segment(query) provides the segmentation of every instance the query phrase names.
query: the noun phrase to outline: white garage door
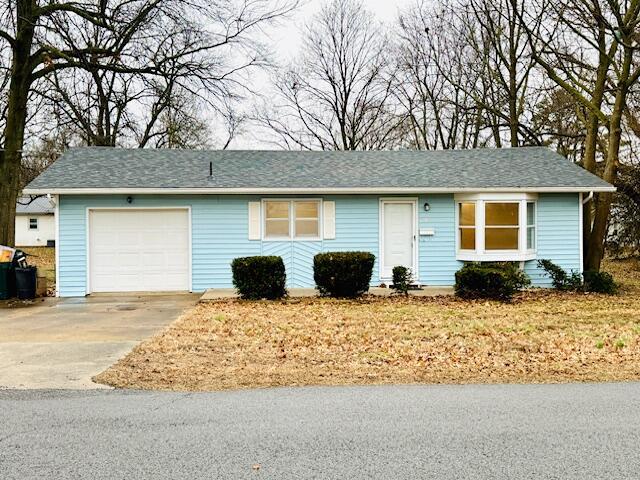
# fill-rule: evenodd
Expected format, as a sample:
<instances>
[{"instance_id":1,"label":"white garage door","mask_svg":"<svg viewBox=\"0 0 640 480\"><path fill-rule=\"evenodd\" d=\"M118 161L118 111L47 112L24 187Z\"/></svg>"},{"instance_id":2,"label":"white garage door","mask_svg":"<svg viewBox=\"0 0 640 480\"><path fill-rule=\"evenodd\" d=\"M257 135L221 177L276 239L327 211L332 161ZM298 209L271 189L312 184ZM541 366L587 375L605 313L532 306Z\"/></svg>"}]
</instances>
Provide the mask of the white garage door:
<instances>
[{"instance_id":1,"label":"white garage door","mask_svg":"<svg viewBox=\"0 0 640 480\"><path fill-rule=\"evenodd\" d=\"M189 212L185 209L132 210L91 210L89 216L89 287L91 292L158 291L184 291L190 289L189 272Z\"/></svg>"}]
</instances>

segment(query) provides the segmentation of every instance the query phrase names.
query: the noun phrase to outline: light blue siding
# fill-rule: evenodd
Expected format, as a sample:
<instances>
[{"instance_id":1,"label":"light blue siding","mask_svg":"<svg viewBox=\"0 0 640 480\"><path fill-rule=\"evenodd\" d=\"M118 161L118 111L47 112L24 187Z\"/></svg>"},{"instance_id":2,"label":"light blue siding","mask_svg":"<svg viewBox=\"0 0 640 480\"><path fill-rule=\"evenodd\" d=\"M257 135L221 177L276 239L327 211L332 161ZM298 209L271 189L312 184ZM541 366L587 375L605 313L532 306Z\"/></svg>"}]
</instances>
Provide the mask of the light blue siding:
<instances>
[{"instance_id":1,"label":"light blue siding","mask_svg":"<svg viewBox=\"0 0 640 480\"><path fill-rule=\"evenodd\" d=\"M260 243L248 240L248 204L249 198L243 197L198 196L182 198L174 195L171 199L191 206L192 216L192 269L193 273L192 286L194 291L202 291L208 288L225 288L231 286L231 261L235 258L241 256L262 255ZM164 205L162 197L150 200L160 206ZM135 197L135 201L138 206L141 197Z\"/></svg>"},{"instance_id":2,"label":"light blue siding","mask_svg":"<svg viewBox=\"0 0 640 480\"><path fill-rule=\"evenodd\" d=\"M87 208L98 208L191 207L192 239L192 287L194 291L202 291L208 288L231 288L231 274L230 263L234 257L256 255L281 255L287 271L288 287L313 287L313 256L319 252L333 250L362 250L371 252L378 257L378 196L328 196L323 198L336 201L336 238L332 240L316 241L271 241L248 240L248 202L259 200L258 196L232 196L136 195L132 204L127 204L125 195L107 196L61 196L59 209L60 215L60 238L58 243L60 267L59 290L61 296L84 296L87 289ZM377 282L377 262L373 280Z\"/></svg>"},{"instance_id":3,"label":"light blue siding","mask_svg":"<svg viewBox=\"0 0 640 480\"><path fill-rule=\"evenodd\" d=\"M289 287L313 287L313 257L317 252L354 250L369 251L379 258L379 213L380 197L373 195L335 195L322 197L336 202L336 239L320 241L275 241L248 240L248 202L259 200L259 196L171 195L136 195L132 205L126 204L126 195L106 196L61 196L59 206L59 290L61 296L81 296L86 294L87 284L87 207L137 208L190 206L192 230L192 285L194 291L231 286L231 261L234 257L256 255L282 255L286 267ZM418 271L420 282L427 285L452 285L455 273L462 264L455 259L455 202L452 194L422 195L418 200L418 228L434 229L434 236L419 236L418 243L419 252ZM578 194L541 194L538 203L538 257L551 259L566 269L580 269ZM536 285L548 285L548 280L540 275L533 260L524 266ZM371 284L380 283L377 260ZM430 211L425 213L423 206L426 201L430 204Z\"/></svg>"},{"instance_id":4,"label":"light blue siding","mask_svg":"<svg viewBox=\"0 0 640 480\"><path fill-rule=\"evenodd\" d=\"M62 196L59 199L58 219L59 225L59 235L56 246L59 258L57 264L59 284L57 288L61 296L84 296L86 292L86 217L85 202L81 198Z\"/></svg>"},{"instance_id":5,"label":"light blue siding","mask_svg":"<svg viewBox=\"0 0 640 480\"><path fill-rule=\"evenodd\" d=\"M419 229L429 228L435 232L433 236L419 236L419 259L418 272L421 283L435 286L450 285L454 283L454 274L463 264L456 259L455 203L453 194L440 194L436 195L429 195L421 197L419 203ZM429 203L430 209L427 213L424 209L424 203Z\"/></svg>"},{"instance_id":6,"label":"light blue siding","mask_svg":"<svg viewBox=\"0 0 640 480\"><path fill-rule=\"evenodd\" d=\"M374 254L376 258L372 279L372 283L377 284L379 277L379 196L326 196L326 200L336 201L336 238L331 240L324 240L323 245L323 251L366 251Z\"/></svg>"},{"instance_id":7,"label":"light blue siding","mask_svg":"<svg viewBox=\"0 0 640 480\"><path fill-rule=\"evenodd\" d=\"M549 259L567 271L581 271L580 238L581 231L580 218L580 203L578 194L540 194L537 204L537 259ZM535 286L551 287L551 281L537 266L537 260L525 262L525 271L530 277Z\"/></svg>"}]
</instances>

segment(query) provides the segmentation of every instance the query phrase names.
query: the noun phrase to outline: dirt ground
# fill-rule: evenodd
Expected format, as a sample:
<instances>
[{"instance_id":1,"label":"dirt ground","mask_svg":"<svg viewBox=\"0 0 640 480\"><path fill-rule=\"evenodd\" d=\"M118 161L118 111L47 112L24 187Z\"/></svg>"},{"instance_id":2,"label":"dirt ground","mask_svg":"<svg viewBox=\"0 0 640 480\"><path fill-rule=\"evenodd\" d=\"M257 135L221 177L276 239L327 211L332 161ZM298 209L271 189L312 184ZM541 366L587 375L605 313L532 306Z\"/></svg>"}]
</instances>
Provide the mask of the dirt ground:
<instances>
[{"instance_id":1,"label":"dirt ground","mask_svg":"<svg viewBox=\"0 0 640 480\"><path fill-rule=\"evenodd\" d=\"M194 391L279 386L312 385L447 383L539 383L640 380L640 263L636 260L610 261L606 267L622 285L619 295L575 294L540 290L523 293L511 304L482 301L467 302L451 297L419 298L365 298L357 301L322 299L298 299L279 302L253 302L234 300L198 305L156 336L142 343L113 366L96 377L96 381L122 388L160 389Z\"/></svg>"}]
</instances>

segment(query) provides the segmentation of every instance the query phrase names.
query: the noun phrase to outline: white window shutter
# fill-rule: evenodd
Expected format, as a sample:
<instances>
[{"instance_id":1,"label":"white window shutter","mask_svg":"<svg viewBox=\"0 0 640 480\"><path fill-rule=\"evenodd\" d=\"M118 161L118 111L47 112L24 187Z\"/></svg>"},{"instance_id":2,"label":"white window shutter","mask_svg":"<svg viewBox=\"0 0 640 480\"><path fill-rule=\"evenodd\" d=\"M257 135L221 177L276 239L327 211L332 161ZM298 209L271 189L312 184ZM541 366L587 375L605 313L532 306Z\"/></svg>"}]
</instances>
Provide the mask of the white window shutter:
<instances>
[{"instance_id":1,"label":"white window shutter","mask_svg":"<svg viewBox=\"0 0 640 480\"><path fill-rule=\"evenodd\" d=\"M249 240L259 240L261 237L261 202L248 202L248 236Z\"/></svg>"},{"instance_id":2,"label":"white window shutter","mask_svg":"<svg viewBox=\"0 0 640 480\"><path fill-rule=\"evenodd\" d=\"M324 239L335 239L336 235L335 228L335 201L323 201L323 234Z\"/></svg>"}]
</instances>

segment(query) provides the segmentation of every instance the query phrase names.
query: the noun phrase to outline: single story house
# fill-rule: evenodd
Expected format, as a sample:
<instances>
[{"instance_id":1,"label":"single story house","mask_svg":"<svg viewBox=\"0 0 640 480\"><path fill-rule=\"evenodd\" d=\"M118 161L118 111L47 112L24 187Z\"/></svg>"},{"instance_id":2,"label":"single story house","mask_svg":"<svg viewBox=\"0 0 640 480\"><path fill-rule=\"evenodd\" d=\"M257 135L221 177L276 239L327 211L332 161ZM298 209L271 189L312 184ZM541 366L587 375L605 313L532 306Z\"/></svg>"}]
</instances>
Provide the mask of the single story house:
<instances>
[{"instance_id":1,"label":"single story house","mask_svg":"<svg viewBox=\"0 0 640 480\"><path fill-rule=\"evenodd\" d=\"M582 270L582 205L593 192L615 191L614 187L546 148L479 149L459 151L197 151L90 147L71 149L26 188L25 194L53 194L56 203L57 283L60 296L82 296L95 292L136 291L196 291L232 285L230 263L236 256L279 255L284 259L289 287L313 287L313 258L318 252L356 250L373 252L377 259L371 284L388 283L395 264L411 267L416 282L426 285L453 285L455 273L465 261L518 261L535 285L544 286L550 283L537 267L536 259L550 259L567 270Z\"/></svg>"},{"instance_id":2,"label":"single story house","mask_svg":"<svg viewBox=\"0 0 640 480\"><path fill-rule=\"evenodd\" d=\"M32 200L31 197L20 197L16 205L15 230L15 245L19 247L36 246L53 246L55 239L55 231L54 206L51 200L45 196L41 196Z\"/></svg>"}]
</instances>

